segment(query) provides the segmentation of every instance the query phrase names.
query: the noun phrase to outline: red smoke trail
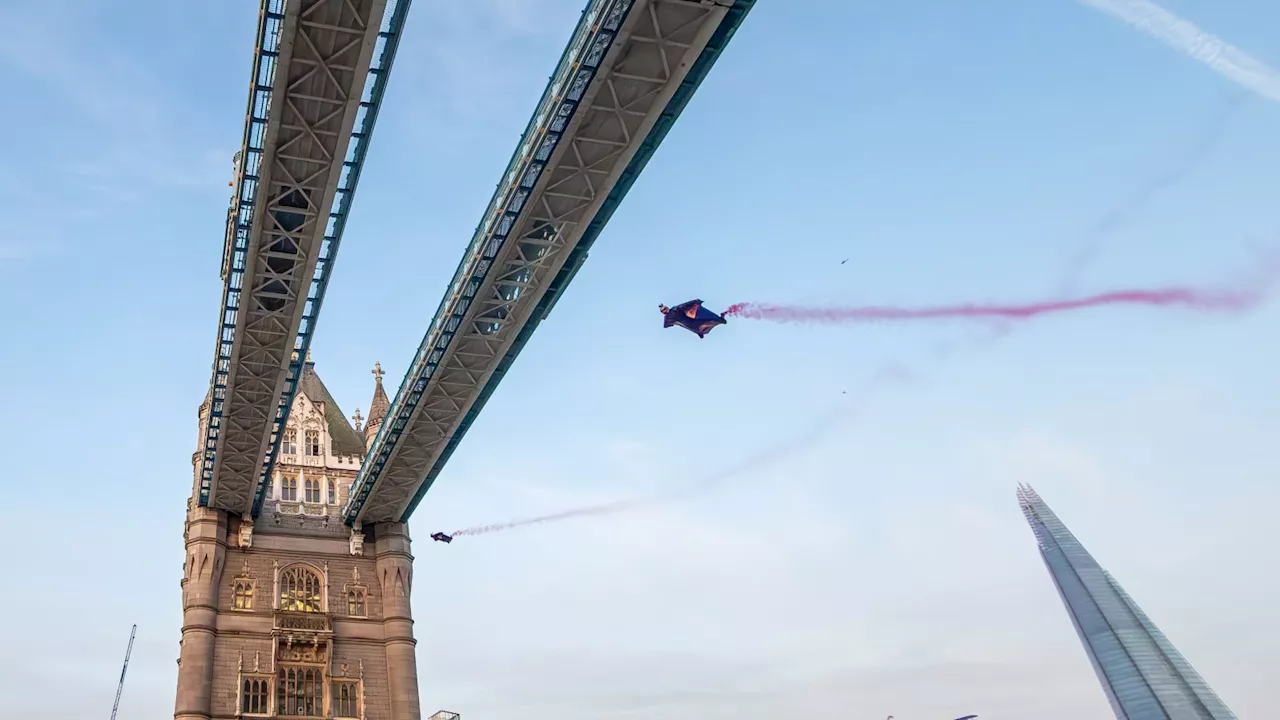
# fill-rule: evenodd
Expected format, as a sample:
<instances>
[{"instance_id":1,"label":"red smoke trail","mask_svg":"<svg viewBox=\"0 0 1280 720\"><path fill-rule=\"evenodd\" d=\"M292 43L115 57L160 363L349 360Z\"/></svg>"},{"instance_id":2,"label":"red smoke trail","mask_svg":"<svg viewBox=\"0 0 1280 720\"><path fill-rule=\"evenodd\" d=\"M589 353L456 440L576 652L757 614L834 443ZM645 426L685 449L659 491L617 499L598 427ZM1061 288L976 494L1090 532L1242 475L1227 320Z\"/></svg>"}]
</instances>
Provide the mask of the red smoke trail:
<instances>
[{"instance_id":1,"label":"red smoke trail","mask_svg":"<svg viewBox=\"0 0 1280 720\"><path fill-rule=\"evenodd\" d=\"M1108 305L1139 305L1160 307L1181 306L1195 310L1239 312L1252 308L1264 298L1262 291L1208 291L1189 288L1169 288L1154 290L1126 290L1103 293L1077 298L1060 299L1024 304L966 304L917 308L878 306L834 308L791 306L759 303L738 303L729 307L722 315L784 323L825 323L832 324L942 319L991 319L1020 320L1042 315Z\"/></svg>"}]
</instances>

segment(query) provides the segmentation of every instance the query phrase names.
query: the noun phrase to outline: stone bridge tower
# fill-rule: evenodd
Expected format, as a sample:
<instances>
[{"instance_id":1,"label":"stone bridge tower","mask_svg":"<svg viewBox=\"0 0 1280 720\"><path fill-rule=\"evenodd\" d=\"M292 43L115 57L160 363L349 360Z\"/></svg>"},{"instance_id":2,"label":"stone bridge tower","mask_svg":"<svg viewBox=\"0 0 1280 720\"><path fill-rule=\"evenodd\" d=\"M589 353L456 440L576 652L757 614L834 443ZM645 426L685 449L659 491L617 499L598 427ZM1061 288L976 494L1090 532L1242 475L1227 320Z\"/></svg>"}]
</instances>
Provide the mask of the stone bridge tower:
<instances>
[{"instance_id":1,"label":"stone bridge tower","mask_svg":"<svg viewBox=\"0 0 1280 720\"><path fill-rule=\"evenodd\" d=\"M287 717L364 720L421 720L410 601L412 558L407 528L401 523L382 523L355 533L343 525L338 514L367 450L358 410L352 427L318 375L308 355L263 509L256 521L188 502L182 587L183 619L175 720L222 720ZM378 367L368 424L376 428L388 409ZM208 420L209 399L200 408L201 439Z\"/></svg>"}]
</instances>

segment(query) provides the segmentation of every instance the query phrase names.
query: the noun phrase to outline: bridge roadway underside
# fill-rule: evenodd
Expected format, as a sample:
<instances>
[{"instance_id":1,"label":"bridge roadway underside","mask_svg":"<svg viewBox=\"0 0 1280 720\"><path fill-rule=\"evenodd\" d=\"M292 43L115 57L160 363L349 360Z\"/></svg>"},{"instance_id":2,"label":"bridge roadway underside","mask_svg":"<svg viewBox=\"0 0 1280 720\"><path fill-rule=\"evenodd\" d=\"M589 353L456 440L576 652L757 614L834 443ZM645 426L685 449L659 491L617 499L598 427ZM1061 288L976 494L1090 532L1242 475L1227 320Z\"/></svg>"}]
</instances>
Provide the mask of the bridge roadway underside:
<instances>
[{"instance_id":1,"label":"bridge roadway underside","mask_svg":"<svg viewBox=\"0 0 1280 720\"><path fill-rule=\"evenodd\" d=\"M249 177L235 200L234 215L250 219L240 231L243 250L229 252L224 293L226 307L213 380L214 425L208 443L200 504L251 516L256 492L283 422L281 401L303 319L338 185L387 0L266 0L264 8L240 173Z\"/></svg>"},{"instance_id":2,"label":"bridge roadway underside","mask_svg":"<svg viewBox=\"0 0 1280 720\"><path fill-rule=\"evenodd\" d=\"M589 248L753 3L744 1L620 0L605 4L593 27L580 25L480 230L394 402L363 468L344 519L350 524L407 520L511 363L584 261ZM599 35L609 28L609 15L620 6L628 7L610 45L601 45ZM597 64L584 89L573 82L593 61ZM603 58L591 58L591 51L609 47ZM484 280L468 289L467 276ZM567 126L557 129L556 121L568 116Z\"/></svg>"}]
</instances>

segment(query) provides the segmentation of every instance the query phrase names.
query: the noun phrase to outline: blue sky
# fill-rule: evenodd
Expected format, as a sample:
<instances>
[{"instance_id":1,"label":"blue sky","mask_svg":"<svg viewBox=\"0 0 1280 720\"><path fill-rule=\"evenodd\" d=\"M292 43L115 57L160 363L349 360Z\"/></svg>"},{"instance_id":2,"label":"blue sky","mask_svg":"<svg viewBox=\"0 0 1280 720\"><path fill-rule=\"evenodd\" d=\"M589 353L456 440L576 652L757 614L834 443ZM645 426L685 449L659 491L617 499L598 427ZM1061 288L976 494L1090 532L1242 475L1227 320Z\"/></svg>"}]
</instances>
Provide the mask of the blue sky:
<instances>
[{"instance_id":1,"label":"blue sky","mask_svg":"<svg viewBox=\"0 0 1280 720\"><path fill-rule=\"evenodd\" d=\"M923 303L1037 298L1058 291L1082 251L1092 258L1072 280L1080 290L1217 280L1250 267L1253 247L1276 243L1280 107L1111 17L1073 1L760 2L412 521L416 535L678 487L777 444L786 451L690 501L475 539L442 550L419 541L415 601L424 711L447 707L469 716L766 718L785 710L814 717L1074 717L1108 711L1016 507L1014 484L1031 482L1243 718L1269 710L1279 653L1274 521L1278 306L1240 318L1119 308L1042 320L993 343L960 326L805 328L735 322L704 341L660 328L654 305L699 296L715 307L738 301ZM141 624L121 718L170 717L180 621L181 525L218 310L218 268L232 157L240 140L258 4L1 0L0 83L15 103L0 121L11 142L0 170L0 300L7 308L0 354L0 491L8 505L4 644L0 688L32 720L107 711L130 623ZM413 10L313 348L318 370L347 412L367 409L376 359L398 383L578 15L580 0L418 1ZM1262 0L1168 0L1164 6L1277 68L1280 7ZM867 383L888 362L910 369L910 382Z\"/></svg>"}]
</instances>

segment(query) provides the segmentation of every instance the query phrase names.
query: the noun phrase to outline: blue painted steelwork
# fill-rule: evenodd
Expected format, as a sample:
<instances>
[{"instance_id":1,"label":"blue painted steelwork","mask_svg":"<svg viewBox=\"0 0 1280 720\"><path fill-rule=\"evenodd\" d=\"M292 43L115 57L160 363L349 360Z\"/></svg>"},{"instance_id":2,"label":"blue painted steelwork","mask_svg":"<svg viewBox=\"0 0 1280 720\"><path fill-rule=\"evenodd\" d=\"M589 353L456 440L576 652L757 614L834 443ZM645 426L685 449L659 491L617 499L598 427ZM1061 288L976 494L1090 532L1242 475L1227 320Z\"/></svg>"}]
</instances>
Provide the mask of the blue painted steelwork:
<instances>
[{"instance_id":1,"label":"blue painted steelwork","mask_svg":"<svg viewBox=\"0 0 1280 720\"><path fill-rule=\"evenodd\" d=\"M370 67L340 176L319 257L295 345L295 352L273 426L270 444L258 482L252 513L257 516L265 499L275 461L315 326L358 183L399 44L405 19L413 0L388 0L374 49Z\"/></svg>"},{"instance_id":2,"label":"blue painted steelwork","mask_svg":"<svg viewBox=\"0 0 1280 720\"><path fill-rule=\"evenodd\" d=\"M400 40L403 26L412 0L389 0L386 6L365 86L348 146L317 263L310 286L285 385L272 426L270 440L257 483L252 515L259 514L310 343L356 190ZM228 295L214 378L214 397L210 412L210 431L207 435L199 504L207 506L216 450L215 407L220 418L235 331L235 319L253 220L258 177L273 87L279 39L283 22L284 0L265 0L260 26L260 40L243 153L241 188L239 195L231 267L226 286Z\"/></svg>"},{"instance_id":3,"label":"blue painted steelwork","mask_svg":"<svg viewBox=\"0 0 1280 720\"><path fill-rule=\"evenodd\" d=\"M406 521L425 495L539 324L547 316L585 261L589 250L640 174L754 5L756 0L736 0L629 163L529 318L481 391L405 510L400 521ZM358 476L344 513L346 524L353 524L378 475L367 471L373 459L379 472L390 454L387 446L380 445L389 424L384 423L373 446L384 448L378 457L367 459ZM434 346L430 342L445 318L452 329L457 329L462 315L444 316L446 303L442 302L435 321L391 406L388 418L395 417L402 430L409 414L398 408L424 352ZM527 129L519 150L509 165L506 177L510 180L516 161L530 145L529 133L544 115L542 104L562 82L559 71L544 93L540 109ZM409 413L425 389L425 378L415 382L410 391ZM578 26L579 33L591 23L588 15L593 3L589 3ZM560 61L562 71L572 48L581 46L571 41ZM495 216L493 202L485 227L489 226ZM448 340L433 356L439 359Z\"/></svg>"},{"instance_id":4,"label":"blue painted steelwork","mask_svg":"<svg viewBox=\"0 0 1280 720\"><path fill-rule=\"evenodd\" d=\"M577 110L581 100L634 4L633 0L590 0L524 133L521 142L493 196L488 209L458 267L453 280L371 446L379 452L365 458L344 511L345 522L352 524L393 452L407 423L456 333L513 228L528 197Z\"/></svg>"},{"instance_id":5,"label":"blue painted steelwork","mask_svg":"<svg viewBox=\"0 0 1280 720\"><path fill-rule=\"evenodd\" d=\"M586 260L590 249L670 130L755 4L756 0L736 0L633 157L625 169L558 274L480 393L405 511L401 521L407 520L430 488L460 442L540 323L545 319Z\"/></svg>"},{"instance_id":6,"label":"blue painted steelwork","mask_svg":"<svg viewBox=\"0 0 1280 720\"><path fill-rule=\"evenodd\" d=\"M240 161L240 180L235 202L235 231L226 238L231 245L224 286L224 307L211 384L211 400L199 491L199 504L207 507L211 488L236 330L236 322L247 259L250 236L269 111L273 95L279 43L284 21L285 0L264 0L260 15L254 71Z\"/></svg>"}]
</instances>

